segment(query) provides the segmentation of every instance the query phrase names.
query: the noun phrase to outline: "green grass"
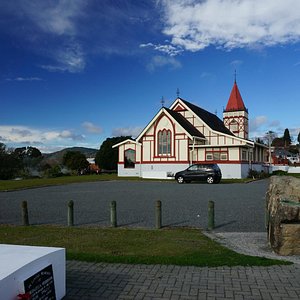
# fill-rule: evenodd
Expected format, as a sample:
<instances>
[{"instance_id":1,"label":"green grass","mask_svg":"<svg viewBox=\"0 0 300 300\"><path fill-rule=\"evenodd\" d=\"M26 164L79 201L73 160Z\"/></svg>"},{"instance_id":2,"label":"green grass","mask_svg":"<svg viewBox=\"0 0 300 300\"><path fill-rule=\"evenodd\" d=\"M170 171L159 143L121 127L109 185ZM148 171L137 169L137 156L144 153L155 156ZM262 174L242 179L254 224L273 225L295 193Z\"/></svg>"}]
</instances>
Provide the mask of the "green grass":
<instances>
[{"instance_id":1,"label":"green grass","mask_svg":"<svg viewBox=\"0 0 300 300\"><path fill-rule=\"evenodd\" d=\"M0 191L8 191L24 189L39 187L48 186L59 185L63 185L72 183L91 182L97 181L118 180L143 181L155 181L174 182L174 180L166 179L165 180L161 179L144 179L137 177L118 177L117 174L102 174L100 175L95 175L73 176L65 176L54 178L36 178L32 179L12 180L0 180ZM228 183L246 183L253 180L247 178L245 179L222 179L221 184ZM203 184L207 184L204 181Z\"/></svg>"},{"instance_id":2,"label":"green grass","mask_svg":"<svg viewBox=\"0 0 300 300\"><path fill-rule=\"evenodd\" d=\"M73 183L88 182L98 181L113 180L118 180L123 179L114 174L103 174L99 175L95 175L73 176L65 176L54 178L36 178L32 179L12 180L0 180L0 191L5 191L22 189L46 186L57 185L61 185Z\"/></svg>"},{"instance_id":3,"label":"green grass","mask_svg":"<svg viewBox=\"0 0 300 300\"><path fill-rule=\"evenodd\" d=\"M24 227L16 226L0 225L0 242L10 244L62 247L66 248L67 255L67 259L71 259L85 261L119 263L142 264L163 264L205 266L211 267L220 266L266 266L280 264L289 264L286 262L238 254L213 241L204 235L197 229L183 228L156 230L84 227L33 226Z\"/></svg>"}]
</instances>

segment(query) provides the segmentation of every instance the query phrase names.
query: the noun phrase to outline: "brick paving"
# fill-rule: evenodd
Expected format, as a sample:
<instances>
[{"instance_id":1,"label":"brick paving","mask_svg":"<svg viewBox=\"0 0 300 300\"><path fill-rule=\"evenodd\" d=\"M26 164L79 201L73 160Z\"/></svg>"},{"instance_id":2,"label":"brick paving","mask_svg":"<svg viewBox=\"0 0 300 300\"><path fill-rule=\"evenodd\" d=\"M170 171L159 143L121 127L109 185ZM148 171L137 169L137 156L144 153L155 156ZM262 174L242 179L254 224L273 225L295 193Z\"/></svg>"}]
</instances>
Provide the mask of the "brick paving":
<instances>
[{"instance_id":1,"label":"brick paving","mask_svg":"<svg viewBox=\"0 0 300 300\"><path fill-rule=\"evenodd\" d=\"M271 300L300 299L300 264L285 266L257 267L220 267L214 268L186 266L146 265L135 265L81 262L77 261L67 261L67 294L64 300L75 299L85 300L112 299L141 299L145 300L182 299L204 299L208 300L217 299L256 299Z\"/></svg>"}]
</instances>

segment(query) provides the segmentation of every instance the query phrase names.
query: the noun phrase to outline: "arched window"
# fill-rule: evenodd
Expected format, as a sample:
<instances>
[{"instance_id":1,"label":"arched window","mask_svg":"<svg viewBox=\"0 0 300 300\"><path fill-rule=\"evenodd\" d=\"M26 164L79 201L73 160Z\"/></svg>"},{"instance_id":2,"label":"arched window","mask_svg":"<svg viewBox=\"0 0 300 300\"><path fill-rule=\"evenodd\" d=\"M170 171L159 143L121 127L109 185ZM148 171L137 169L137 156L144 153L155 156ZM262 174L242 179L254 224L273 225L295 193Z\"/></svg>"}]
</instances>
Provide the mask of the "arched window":
<instances>
[{"instance_id":1,"label":"arched window","mask_svg":"<svg viewBox=\"0 0 300 300\"><path fill-rule=\"evenodd\" d=\"M126 151L125 149L124 156L124 168L134 168L135 166L135 150L131 149L127 149Z\"/></svg>"},{"instance_id":2,"label":"arched window","mask_svg":"<svg viewBox=\"0 0 300 300\"><path fill-rule=\"evenodd\" d=\"M234 133L234 132L238 132L239 131L238 128L238 124L236 120L232 120L230 123L229 127L230 126L229 130L230 128L230 131Z\"/></svg>"},{"instance_id":3,"label":"arched window","mask_svg":"<svg viewBox=\"0 0 300 300\"><path fill-rule=\"evenodd\" d=\"M158 154L161 155L171 155L171 131L169 130L165 130L165 129L163 130L158 132Z\"/></svg>"}]
</instances>

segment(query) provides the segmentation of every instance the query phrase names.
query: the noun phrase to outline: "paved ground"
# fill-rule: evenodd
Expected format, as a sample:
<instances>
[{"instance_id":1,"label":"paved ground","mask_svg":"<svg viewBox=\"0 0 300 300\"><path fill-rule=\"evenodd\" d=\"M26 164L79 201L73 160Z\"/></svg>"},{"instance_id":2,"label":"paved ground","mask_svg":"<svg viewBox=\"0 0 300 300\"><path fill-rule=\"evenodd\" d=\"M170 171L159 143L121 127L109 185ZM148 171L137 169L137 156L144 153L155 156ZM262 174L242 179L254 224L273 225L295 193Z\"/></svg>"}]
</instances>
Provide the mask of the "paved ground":
<instances>
[{"instance_id":1,"label":"paved ground","mask_svg":"<svg viewBox=\"0 0 300 300\"><path fill-rule=\"evenodd\" d=\"M109 222L109 205L111 200L116 200L118 209L118 222L120 226L154 227L154 205L156 200L161 200L163 204L163 222L165 226L193 226L205 228L207 223L207 200L215 200L217 229L213 237L236 251L253 255L270 256L275 255L267 248L264 230L264 216L265 196L268 180L245 184L235 184L217 185L195 184L179 185L173 182L166 183L154 182L103 182L79 184L0 193L0 223L20 224L20 202L27 199L29 206L30 222L36 224L51 223L66 224L66 209L68 200L75 200L75 225L92 225L107 226ZM77 299L83 300L114 299L259 299L300 299L300 265L265 267L230 267L208 268L152 265L131 265L67 261L67 294L64 300ZM297 257L296 262L300 261Z\"/></svg>"},{"instance_id":2,"label":"paved ground","mask_svg":"<svg viewBox=\"0 0 300 300\"><path fill-rule=\"evenodd\" d=\"M102 299L170 299L174 300L179 299L184 299L188 300L193 299L261 299L265 300L272 299L277 300L282 299L300 299L300 265L265 267L230 267L208 268L150 265L132 265L97 263L89 263L69 261L67 265L67 277L68 295L65 299L95 300Z\"/></svg>"},{"instance_id":3,"label":"paved ground","mask_svg":"<svg viewBox=\"0 0 300 300\"><path fill-rule=\"evenodd\" d=\"M21 224L21 213L20 206L23 199L28 201L30 224L37 224L52 223L67 225L67 204L69 200L74 200L75 225L88 225L109 226L109 207L112 200L117 201L118 225L123 226L154 228L154 224L155 200L162 200L162 217L164 226L191 226L206 228L207 224L207 205L209 200L215 200L216 230L227 232L233 231L264 232L264 224L265 195L268 183L268 179L247 184L222 184L212 185L197 183L179 185L175 181L167 182L145 181L141 182L129 181L114 181L74 184L40 188L11 192L0 192L0 224Z\"/></svg>"}]
</instances>

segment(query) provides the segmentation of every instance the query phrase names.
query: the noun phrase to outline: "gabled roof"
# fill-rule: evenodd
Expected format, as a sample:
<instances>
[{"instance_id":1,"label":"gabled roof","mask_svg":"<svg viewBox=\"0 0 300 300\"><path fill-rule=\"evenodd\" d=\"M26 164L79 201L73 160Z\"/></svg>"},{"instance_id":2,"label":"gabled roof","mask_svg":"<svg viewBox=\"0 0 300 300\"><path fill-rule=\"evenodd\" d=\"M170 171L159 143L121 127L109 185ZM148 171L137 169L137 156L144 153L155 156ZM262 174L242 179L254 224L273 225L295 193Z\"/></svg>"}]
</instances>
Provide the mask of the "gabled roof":
<instances>
[{"instance_id":1,"label":"gabled roof","mask_svg":"<svg viewBox=\"0 0 300 300\"><path fill-rule=\"evenodd\" d=\"M139 145L142 145L136 141L132 139L127 139L123 141L118 143L118 144L113 145L112 148L118 147L123 144L131 143Z\"/></svg>"},{"instance_id":2,"label":"gabled roof","mask_svg":"<svg viewBox=\"0 0 300 300\"><path fill-rule=\"evenodd\" d=\"M225 111L225 112L234 111L247 111L237 85L236 81L235 81L229 98Z\"/></svg>"},{"instance_id":3,"label":"gabled roof","mask_svg":"<svg viewBox=\"0 0 300 300\"><path fill-rule=\"evenodd\" d=\"M199 131L182 116L181 114L164 107L162 107L155 116L148 124L139 135L136 139L138 142L145 133L151 126L163 113L167 115L176 121L189 136L191 138L196 137L205 139L205 136Z\"/></svg>"},{"instance_id":4,"label":"gabled roof","mask_svg":"<svg viewBox=\"0 0 300 300\"><path fill-rule=\"evenodd\" d=\"M188 121L184 118L181 114L166 108L165 109L180 125L192 136L193 136L205 139L205 136Z\"/></svg>"},{"instance_id":5,"label":"gabled roof","mask_svg":"<svg viewBox=\"0 0 300 300\"><path fill-rule=\"evenodd\" d=\"M183 103L187 106L201 119L213 130L216 131L229 135L234 136L234 135L215 114L213 114L183 99L179 98Z\"/></svg>"}]
</instances>

